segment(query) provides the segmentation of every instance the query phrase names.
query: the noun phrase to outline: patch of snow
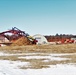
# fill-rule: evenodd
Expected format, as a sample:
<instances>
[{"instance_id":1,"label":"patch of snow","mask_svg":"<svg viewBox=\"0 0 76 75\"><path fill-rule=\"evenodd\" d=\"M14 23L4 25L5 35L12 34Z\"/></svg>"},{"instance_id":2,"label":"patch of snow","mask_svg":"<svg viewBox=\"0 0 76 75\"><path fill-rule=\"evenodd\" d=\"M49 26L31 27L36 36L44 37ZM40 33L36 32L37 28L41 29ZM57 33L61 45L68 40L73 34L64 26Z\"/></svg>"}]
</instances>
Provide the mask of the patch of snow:
<instances>
[{"instance_id":1,"label":"patch of snow","mask_svg":"<svg viewBox=\"0 0 76 75\"><path fill-rule=\"evenodd\" d=\"M12 52L12 54L8 53L0 52L0 56L8 56L19 55L31 55L42 54L48 54L46 53L17 53L13 54Z\"/></svg>"},{"instance_id":2,"label":"patch of snow","mask_svg":"<svg viewBox=\"0 0 76 75\"><path fill-rule=\"evenodd\" d=\"M0 52L0 56L6 55L2 52Z\"/></svg>"},{"instance_id":3,"label":"patch of snow","mask_svg":"<svg viewBox=\"0 0 76 75\"><path fill-rule=\"evenodd\" d=\"M64 60L71 60L67 58L54 57L52 56L26 56L24 57L22 56L17 58L24 59L44 59L55 60L59 61Z\"/></svg>"},{"instance_id":4,"label":"patch of snow","mask_svg":"<svg viewBox=\"0 0 76 75\"><path fill-rule=\"evenodd\" d=\"M2 60L0 60L0 75L26 75L24 74L26 73L22 72L23 71L16 66L20 66L23 65L21 66L26 65L28 64L26 62L14 61Z\"/></svg>"},{"instance_id":5,"label":"patch of snow","mask_svg":"<svg viewBox=\"0 0 76 75\"><path fill-rule=\"evenodd\" d=\"M48 55L53 56L61 56L72 55L76 55L76 53L59 53L61 54L58 53L54 54L56 53L52 54L54 53Z\"/></svg>"},{"instance_id":6,"label":"patch of snow","mask_svg":"<svg viewBox=\"0 0 76 75\"><path fill-rule=\"evenodd\" d=\"M50 68L46 68L35 70L37 69L31 69L33 70L30 69L26 70L28 75L76 75L76 67L71 65L65 65L67 64L63 65L61 64L59 65L53 66Z\"/></svg>"},{"instance_id":7,"label":"patch of snow","mask_svg":"<svg viewBox=\"0 0 76 75\"><path fill-rule=\"evenodd\" d=\"M36 54L45 55L43 54L50 56L59 56L72 55L76 55L76 53L60 53L62 54L58 53L55 54L55 53L50 54L46 53L18 53L12 54L8 53L0 52L0 56L7 56L20 55L28 55L26 56L33 55L38 55Z\"/></svg>"},{"instance_id":8,"label":"patch of snow","mask_svg":"<svg viewBox=\"0 0 76 75\"><path fill-rule=\"evenodd\" d=\"M12 54L1 52L0 51L0 56L9 56L20 55L25 55L27 53L20 53Z\"/></svg>"}]
</instances>

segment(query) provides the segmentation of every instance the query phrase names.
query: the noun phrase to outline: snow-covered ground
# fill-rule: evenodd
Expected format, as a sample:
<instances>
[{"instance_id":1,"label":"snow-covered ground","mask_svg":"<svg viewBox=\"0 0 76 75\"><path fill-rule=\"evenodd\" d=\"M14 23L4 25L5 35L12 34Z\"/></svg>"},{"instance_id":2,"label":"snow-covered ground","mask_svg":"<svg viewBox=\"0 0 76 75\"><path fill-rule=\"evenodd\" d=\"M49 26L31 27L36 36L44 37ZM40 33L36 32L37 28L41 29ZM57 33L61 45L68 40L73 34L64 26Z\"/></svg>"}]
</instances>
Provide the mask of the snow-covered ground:
<instances>
[{"instance_id":1,"label":"snow-covered ground","mask_svg":"<svg viewBox=\"0 0 76 75\"><path fill-rule=\"evenodd\" d=\"M4 60L0 60L0 75L76 75L76 66L75 65L71 63L72 64L68 63L70 64L64 64L50 65L50 68L35 69L19 69L19 66L26 66L30 64L27 62L16 61ZM32 56L20 57L18 58L26 59L24 58L29 59L37 59L35 58L39 59L46 58L47 59L48 58L54 60L59 60L57 61L62 60L66 60L66 58L60 58L55 56L58 56L59 54L50 54L49 56ZM1 52L0 55L1 56L8 56L12 54L6 54ZM68 54L60 54L61 55L59 56L64 55L70 55ZM14 55L13 53L12 55Z\"/></svg>"},{"instance_id":2,"label":"snow-covered ground","mask_svg":"<svg viewBox=\"0 0 76 75\"><path fill-rule=\"evenodd\" d=\"M66 64L63 65L63 64L52 66L50 66L51 68L35 69L18 69L17 65L24 65L24 63L21 63L17 61L18 62L13 62L5 60L0 60L0 75L76 75L76 66L72 65ZM27 64L26 63L26 65L27 65Z\"/></svg>"}]
</instances>

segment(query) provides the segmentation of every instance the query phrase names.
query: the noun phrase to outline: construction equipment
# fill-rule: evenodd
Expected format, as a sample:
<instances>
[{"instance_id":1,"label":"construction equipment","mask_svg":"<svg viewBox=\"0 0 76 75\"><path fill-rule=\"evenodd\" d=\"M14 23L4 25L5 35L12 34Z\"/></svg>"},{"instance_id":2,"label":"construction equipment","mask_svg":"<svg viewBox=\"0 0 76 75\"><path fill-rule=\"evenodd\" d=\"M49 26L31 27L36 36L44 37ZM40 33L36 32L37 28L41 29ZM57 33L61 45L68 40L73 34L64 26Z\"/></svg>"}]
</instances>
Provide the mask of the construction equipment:
<instances>
[{"instance_id":1,"label":"construction equipment","mask_svg":"<svg viewBox=\"0 0 76 75\"><path fill-rule=\"evenodd\" d=\"M27 33L26 33L23 31L15 27L10 30L6 31L0 33L0 35L6 37L8 40L13 42L14 41L22 37L27 37L29 40L29 36L28 38L29 34ZM36 43L36 41L37 40L34 39L30 40L32 43Z\"/></svg>"},{"instance_id":2,"label":"construction equipment","mask_svg":"<svg viewBox=\"0 0 76 75\"><path fill-rule=\"evenodd\" d=\"M23 31L19 30L19 29L15 27L10 30L2 32L0 34L1 35L5 37L9 40L11 41L12 40L16 40L21 37L24 36L28 36L28 34L27 34ZM11 35L8 34L11 33Z\"/></svg>"}]
</instances>

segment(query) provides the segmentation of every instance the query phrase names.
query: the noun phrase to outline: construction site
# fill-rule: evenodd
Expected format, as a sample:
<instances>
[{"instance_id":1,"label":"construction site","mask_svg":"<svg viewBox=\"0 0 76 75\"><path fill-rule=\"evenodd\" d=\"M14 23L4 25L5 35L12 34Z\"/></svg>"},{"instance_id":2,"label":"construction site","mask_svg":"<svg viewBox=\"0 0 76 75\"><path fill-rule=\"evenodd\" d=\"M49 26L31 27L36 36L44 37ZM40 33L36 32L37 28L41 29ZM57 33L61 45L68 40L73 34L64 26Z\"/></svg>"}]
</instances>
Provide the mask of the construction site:
<instances>
[{"instance_id":1,"label":"construction site","mask_svg":"<svg viewBox=\"0 0 76 75\"><path fill-rule=\"evenodd\" d=\"M72 43L76 43L76 36L74 35L64 35L66 34L61 35L57 35L53 36L55 35L51 36L53 35L46 36L42 36L44 35L37 34L33 36L31 36L27 33L24 32L26 31L23 31L15 27L14 27L11 29L6 31L0 32L0 46L10 46L10 45L14 46L19 45L17 46L28 45L33 45L40 44L38 45L45 44L65 44Z\"/></svg>"},{"instance_id":2,"label":"construction site","mask_svg":"<svg viewBox=\"0 0 76 75\"><path fill-rule=\"evenodd\" d=\"M76 38L74 35L59 35L49 36L45 36L38 34L37 34L33 36L31 36L27 33L24 32L26 31L23 31L15 27L11 29L6 31L0 32L0 47L1 45L0 50L0 75L30 75L34 73L34 75L51 75L49 74L56 75L76 75L76 46L75 42Z\"/></svg>"},{"instance_id":3,"label":"construction site","mask_svg":"<svg viewBox=\"0 0 76 75\"><path fill-rule=\"evenodd\" d=\"M0 45L2 46L9 45L7 46L14 45L14 46L17 45L19 46L24 45L31 45L36 44L37 40L33 38L27 33L26 33L23 31L15 27L7 31L5 31L0 33Z\"/></svg>"}]
</instances>

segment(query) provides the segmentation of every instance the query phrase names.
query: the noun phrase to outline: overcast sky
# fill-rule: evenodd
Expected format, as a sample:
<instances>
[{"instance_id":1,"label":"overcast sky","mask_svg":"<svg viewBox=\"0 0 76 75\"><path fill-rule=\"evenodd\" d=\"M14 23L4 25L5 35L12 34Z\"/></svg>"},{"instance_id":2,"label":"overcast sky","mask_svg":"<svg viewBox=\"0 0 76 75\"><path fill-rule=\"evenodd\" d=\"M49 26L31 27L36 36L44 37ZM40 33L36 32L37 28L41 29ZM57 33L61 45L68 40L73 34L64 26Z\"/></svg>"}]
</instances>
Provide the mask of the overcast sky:
<instances>
[{"instance_id":1,"label":"overcast sky","mask_svg":"<svg viewBox=\"0 0 76 75\"><path fill-rule=\"evenodd\" d=\"M37 34L50 35L55 35L56 33L61 34L76 34L76 0L0 0L0 32L5 31L12 28L12 27L16 27L22 30L31 35Z\"/></svg>"}]
</instances>

